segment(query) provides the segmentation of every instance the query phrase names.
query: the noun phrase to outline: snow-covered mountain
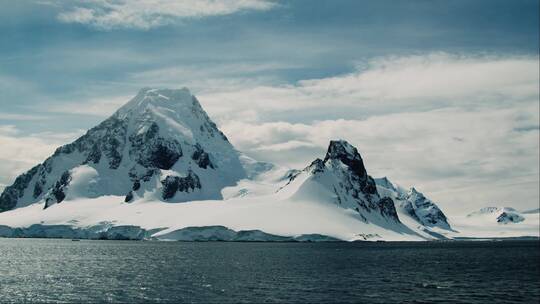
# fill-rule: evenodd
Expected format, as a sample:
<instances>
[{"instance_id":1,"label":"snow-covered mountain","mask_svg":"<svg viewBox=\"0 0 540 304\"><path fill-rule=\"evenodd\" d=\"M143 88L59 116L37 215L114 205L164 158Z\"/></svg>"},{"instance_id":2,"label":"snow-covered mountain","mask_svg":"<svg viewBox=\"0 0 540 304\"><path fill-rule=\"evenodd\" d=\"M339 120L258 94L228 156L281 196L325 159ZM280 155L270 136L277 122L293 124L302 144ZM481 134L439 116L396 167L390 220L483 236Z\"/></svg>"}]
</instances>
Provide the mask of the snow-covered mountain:
<instances>
[{"instance_id":1,"label":"snow-covered mountain","mask_svg":"<svg viewBox=\"0 0 540 304\"><path fill-rule=\"evenodd\" d=\"M458 237L462 236L471 237L484 238L501 237L540 236L540 214L537 212L521 212L511 207L485 207L463 216L454 216L452 219L455 229L460 231L460 235L455 235Z\"/></svg>"},{"instance_id":2,"label":"snow-covered mountain","mask_svg":"<svg viewBox=\"0 0 540 304\"><path fill-rule=\"evenodd\" d=\"M368 173L359 151L345 140L331 140L324 158L315 160L302 170L291 170L254 160L238 152L207 115L195 97L186 89L142 89L135 97L104 121L73 142L57 149L52 156L20 176L0 194L0 237L56 237L79 238L194 240L224 240L291 241L370 240L411 241L453 238L464 225L455 229L438 206L414 188L406 190L390 182L387 178L373 179ZM496 217L502 221L516 223L505 227L522 227L526 221L528 234L538 223L528 218L538 218L538 213L523 215L523 221L507 209ZM516 235L523 230L515 229Z\"/></svg>"},{"instance_id":3,"label":"snow-covered mountain","mask_svg":"<svg viewBox=\"0 0 540 304\"><path fill-rule=\"evenodd\" d=\"M466 216L469 218L480 218L491 219L491 220L501 224L505 224L518 223L526 220L520 212L513 208L509 207L484 207L477 211L471 213Z\"/></svg>"},{"instance_id":4,"label":"snow-covered mountain","mask_svg":"<svg viewBox=\"0 0 540 304\"><path fill-rule=\"evenodd\" d=\"M6 188L0 197L0 212L29 205L38 202L44 202L44 209L67 199L100 197L106 195L125 196L125 201L130 202L140 197L171 202L180 202L211 199L222 199L221 190L225 187L234 185L247 174L241 164L238 153L204 111L198 101L187 89L175 90L146 89L141 90L134 98L103 122L72 143L58 148L53 155L16 179L13 185Z\"/></svg>"}]
</instances>

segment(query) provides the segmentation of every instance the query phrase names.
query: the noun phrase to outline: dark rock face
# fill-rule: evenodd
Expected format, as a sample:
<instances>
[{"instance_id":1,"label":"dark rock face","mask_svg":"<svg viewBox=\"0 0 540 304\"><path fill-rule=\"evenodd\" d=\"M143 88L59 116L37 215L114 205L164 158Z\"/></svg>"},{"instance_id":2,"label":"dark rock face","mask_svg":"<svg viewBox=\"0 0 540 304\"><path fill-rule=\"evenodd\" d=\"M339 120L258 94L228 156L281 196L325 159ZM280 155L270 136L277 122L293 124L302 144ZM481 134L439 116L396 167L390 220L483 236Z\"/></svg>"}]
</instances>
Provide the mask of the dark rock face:
<instances>
[{"instance_id":1,"label":"dark rock face","mask_svg":"<svg viewBox=\"0 0 540 304\"><path fill-rule=\"evenodd\" d=\"M98 145L96 144L95 144L84 162L84 164L92 163L96 164L100 162L101 158L101 152Z\"/></svg>"},{"instance_id":2,"label":"dark rock face","mask_svg":"<svg viewBox=\"0 0 540 304\"><path fill-rule=\"evenodd\" d=\"M439 210L437 210L437 211L425 217L424 218L426 222L432 225L435 225L440 222L444 222L447 223L447 217Z\"/></svg>"},{"instance_id":3,"label":"dark rock face","mask_svg":"<svg viewBox=\"0 0 540 304\"><path fill-rule=\"evenodd\" d=\"M190 171L186 177L168 176L162 181L163 189L162 195L163 199L167 200L174 197L177 192L188 192L193 191L201 188L201 186L199 178L196 174Z\"/></svg>"},{"instance_id":4,"label":"dark rock face","mask_svg":"<svg viewBox=\"0 0 540 304\"><path fill-rule=\"evenodd\" d=\"M197 163L200 168L207 169L209 166L211 169L215 169L215 167L211 162L209 154L203 150L201 146L198 144L195 145L196 150L194 152L192 156L192 159Z\"/></svg>"},{"instance_id":5,"label":"dark rock face","mask_svg":"<svg viewBox=\"0 0 540 304\"><path fill-rule=\"evenodd\" d=\"M409 216L410 216L415 220L420 223L423 223L421 219L417 216L414 206L410 203L407 203L403 205L403 208Z\"/></svg>"},{"instance_id":6,"label":"dark rock face","mask_svg":"<svg viewBox=\"0 0 540 304\"><path fill-rule=\"evenodd\" d=\"M148 161L147 165L153 166L157 168L167 170L171 168L182 155L182 153L177 142L171 143L164 141L162 142L158 142L153 148L148 158L146 158Z\"/></svg>"},{"instance_id":7,"label":"dark rock face","mask_svg":"<svg viewBox=\"0 0 540 304\"><path fill-rule=\"evenodd\" d=\"M362 192L369 194L376 194L377 192L376 185L373 179L368 175L362 159L357 149L345 141L341 140L336 141L334 140L330 142L327 153L324 160L325 163L330 160L337 160L349 167L349 171L355 182L359 184Z\"/></svg>"},{"instance_id":8,"label":"dark rock face","mask_svg":"<svg viewBox=\"0 0 540 304\"><path fill-rule=\"evenodd\" d=\"M131 144L130 155L135 158L138 163L143 166L149 168L157 168L167 170L173 166L183 154L180 144L175 140L168 140L159 136L159 127L156 123L152 123L149 128L145 132L130 136L129 140Z\"/></svg>"},{"instance_id":9,"label":"dark rock face","mask_svg":"<svg viewBox=\"0 0 540 304\"><path fill-rule=\"evenodd\" d=\"M518 214L510 212L502 212L497 218L497 222L500 223L506 224L507 223L518 223L524 221L524 218Z\"/></svg>"},{"instance_id":10,"label":"dark rock face","mask_svg":"<svg viewBox=\"0 0 540 304\"><path fill-rule=\"evenodd\" d=\"M55 185L51 190L51 194L50 196L46 198L45 203L44 209L48 208L50 206L55 203L59 203L63 201L66 195L65 193L65 189L69 184L71 180L71 176L69 172L67 171L62 174L61 178L57 181Z\"/></svg>"},{"instance_id":11,"label":"dark rock face","mask_svg":"<svg viewBox=\"0 0 540 304\"><path fill-rule=\"evenodd\" d=\"M126 196L124 202L129 202L133 200L133 193L131 190Z\"/></svg>"},{"instance_id":12,"label":"dark rock face","mask_svg":"<svg viewBox=\"0 0 540 304\"><path fill-rule=\"evenodd\" d=\"M325 162L322 160L318 158L314 160L309 167L310 167L312 171L310 171L314 174L322 172L325 170ZM297 176L296 175L292 177L293 179Z\"/></svg>"},{"instance_id":13,"label":"dark rock face","mask_svg":"<svg viewBox=\"0 0 540 304\"><path fill-rule=\"evenodd\" d=\"M347 142L342 140L331 141L323 163L325 164L330 163L334 170L341 171L343 177L340 181L340 186L357 201L357 207L369 212L379 209L382 215L398 220L397 213L393 201L390 205L387 199L380 199L377 191L375 182L372 177L368 175L362 159L357 149ZM343 164L347 168L343 170ZM336 195L340 196L336 191Z\"/></svg>"},{"instance_id":14,"label":"dark rock face","mask_svg":"<svg viewBox=\"0 0 540 304\"><path fill-rule=\"evenodd\" d=\"M397 211L396 211L394 203L392 199L387 197L385 197L380 199L378 205L379 203L380 210L382 215L391 218L398 219Z\"/></svg>"},{"instance_id":15,"label":"dark rock face","mask_svg":"<svg viewBox=\"0 0 540 304\"><path fill-rule=\"evenodd\" d=\"M138 174L136 168L132 168L128 174L130 178L133 182L132 190L136 191L137 189L138 191L141 185L141 182L146 182L150 180L154 175L158 173L158 169L149 169L145 172L142 174Z\"/></svg>"},{"instance_id":16,"label":"dark rock face","mask_svg":"<svg viewBox=\"0 0 540 304\"><path fill-rule=\"evenodd\" d=\"M367 173L361 157L356 148L344 141L340 140L331 140L324 160L325 162L331 159L337 159L350 168L352 173L356 174L357 176L367 178Z\"/></svg>"},{"instance_id":17,"label":"dark rock face","mask_svg":"<svg viewBox=\"0 0 540 304\"><path fill-rule=\"evenodd\" d=\"M33 193L33 197L36 198L40 196L43 191L42 186L41 187L40 183L35 183Z\"/></svg>"},{"instance_id":18,"label":"dark rock face","mask_svg":"<svg viewBox=\"0 0 540 304\"><path fill-rule=\"evenodd\" d=\"M61 147L56 150L53 156L56 156L60 154L70 154L76 151L88 155L84 163L98 163L101 159L102 154L106 156L109 162L109 167L112 169L117 169L122 161L122 156L121 152L124 148L126 143L127 121L126 119L120 119L116 116L112 116L97 126L91 129L84 135L72 143Z\"/></svg>"}]
</instances>

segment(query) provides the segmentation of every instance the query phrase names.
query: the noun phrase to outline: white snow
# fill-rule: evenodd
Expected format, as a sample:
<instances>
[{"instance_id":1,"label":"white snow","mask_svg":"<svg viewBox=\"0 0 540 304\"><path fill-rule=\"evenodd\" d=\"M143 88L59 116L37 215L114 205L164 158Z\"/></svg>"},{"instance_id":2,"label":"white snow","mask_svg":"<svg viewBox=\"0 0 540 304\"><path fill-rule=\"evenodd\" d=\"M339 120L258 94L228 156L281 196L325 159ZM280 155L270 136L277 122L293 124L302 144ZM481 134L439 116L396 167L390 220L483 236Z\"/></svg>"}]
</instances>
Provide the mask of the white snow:
<instances>
[{"instance_id":1,"label":"white snow","mask_svg":"<svg viewBox=\"0 0 540 304\"><path fill-rule=\"evenodd\" d=\"M44 210L41 203L0 213L0 224L12 227L27 227L37 223L44 225L68 225L83 228L109 223L115 226L126 225L139 226L144 229L167 228L158 232L153 236L158 237L186 227L223 226L237 231L244 230L260 230L266 233L283 236L297 236L305 234L320 234L348 241L365 239L361 235L373 234L380 236L374 239L382 239L390 241L417 240L424 240L422 237L402 231L396 231L375 225L362 222L356 212L325 203L310 201L292 200L280 200L273 196L262 196L254 198L242 198L214 201L203 201L173 204L157 201L146 201L142 199L132 203L124 203L122 196L105 196L100 198L68 200L52 206Z\"/></svg>"}]
</instances>

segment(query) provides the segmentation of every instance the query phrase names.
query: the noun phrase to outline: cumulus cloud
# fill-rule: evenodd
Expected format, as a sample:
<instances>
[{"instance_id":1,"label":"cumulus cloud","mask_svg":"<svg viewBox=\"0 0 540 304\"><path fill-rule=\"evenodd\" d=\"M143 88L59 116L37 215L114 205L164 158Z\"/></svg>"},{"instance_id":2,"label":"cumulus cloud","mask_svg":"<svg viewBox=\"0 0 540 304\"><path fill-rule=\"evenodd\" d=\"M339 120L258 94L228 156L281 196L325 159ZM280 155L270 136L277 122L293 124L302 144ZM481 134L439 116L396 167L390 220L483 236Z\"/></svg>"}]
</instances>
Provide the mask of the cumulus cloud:
<instances>
[{"instance_id":1,"label":"cumulus cloud","mask_svg":"<svg viewBox=\"0 0 540 304\"><path fill-rule=\"evenodd\" d=\"M483 107L511 106L524 101L528 102L538 100L539 62L537 57L497 57L463 56L444 53L401 57L387 57L369 61L359 65L353 73L328 78L303 80L293 85L275 86L259 86L242 89L203 94L201 98L216 115L231 116L236 108L245 108L256 109L261 117L267 116L284 115L291 110L301 110L306 114L316 113L311 116L321 119L331 111L340 111L348 115L355 113L363 117L391 112L418 111L450 107L463 107L472 108Z\"/></svg>"},{"instance_id":2,"label":"cumulus cloud","mask_svg":"<svg viewBox=\"0 0 540 304\"><path fill-rule=\"evenodd\" d=\"M62 22L87 24L96 28L107 30L118 28L150 29L156 27L172 23L180 19L193 18L199 18L211 16L228 15L242 11L253 10L268 10L276 6L275 2L267 0L154 0L135 0L131 1L123 0L90 0L81 5L60 13L57 18Z\"/></svg>"}]
</instances>

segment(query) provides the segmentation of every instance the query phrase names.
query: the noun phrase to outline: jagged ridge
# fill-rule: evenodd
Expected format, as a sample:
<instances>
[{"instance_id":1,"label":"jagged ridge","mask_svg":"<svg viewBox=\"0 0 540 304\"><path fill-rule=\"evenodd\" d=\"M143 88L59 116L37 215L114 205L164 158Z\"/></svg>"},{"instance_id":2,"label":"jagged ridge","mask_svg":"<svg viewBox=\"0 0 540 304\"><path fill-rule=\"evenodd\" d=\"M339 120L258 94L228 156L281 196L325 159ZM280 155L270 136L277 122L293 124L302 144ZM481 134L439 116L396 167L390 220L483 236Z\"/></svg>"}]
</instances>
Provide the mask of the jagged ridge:
<instances>
[{"instance_id":1,"label":"jagged ridge","mask_svg":"<svg viewBox=\"0 0 540 304\"><path fill-rule=\"evenodd\" d=\"M395 203L397 210L401 210L403 213L411 218L420 225L429 228L440 228L446 230L452 230L447 217L437 205L423 194L413 187L408 190L403 189L399 186L396 186L386 177L374 179L379 193L384 197L392 198Z\"/></svg>"},{"instance_id":2,"label":"jagged ridge","mask_svg":"<svg viewBox=\"0 0 540 304\"><path fill-rule=\"evenodd\" d=\"M303 170L292 175L286 186L281 189L281 191L288 191L285 189L297 181L296 190L293 196L309 195L309 191L319 191L318 188L321 187L329 191L332 195L336 204L346 209L356 210L363 221L368 222L374 220L374 216L400 223L392 199L379 196L374 179L368 175L362 159L357 149L344 140L332 140L329 145L327 152L324 159L317 159ZM313 182L317 183L312 188L309 184Z\"/></svg>"}]
</instances>

